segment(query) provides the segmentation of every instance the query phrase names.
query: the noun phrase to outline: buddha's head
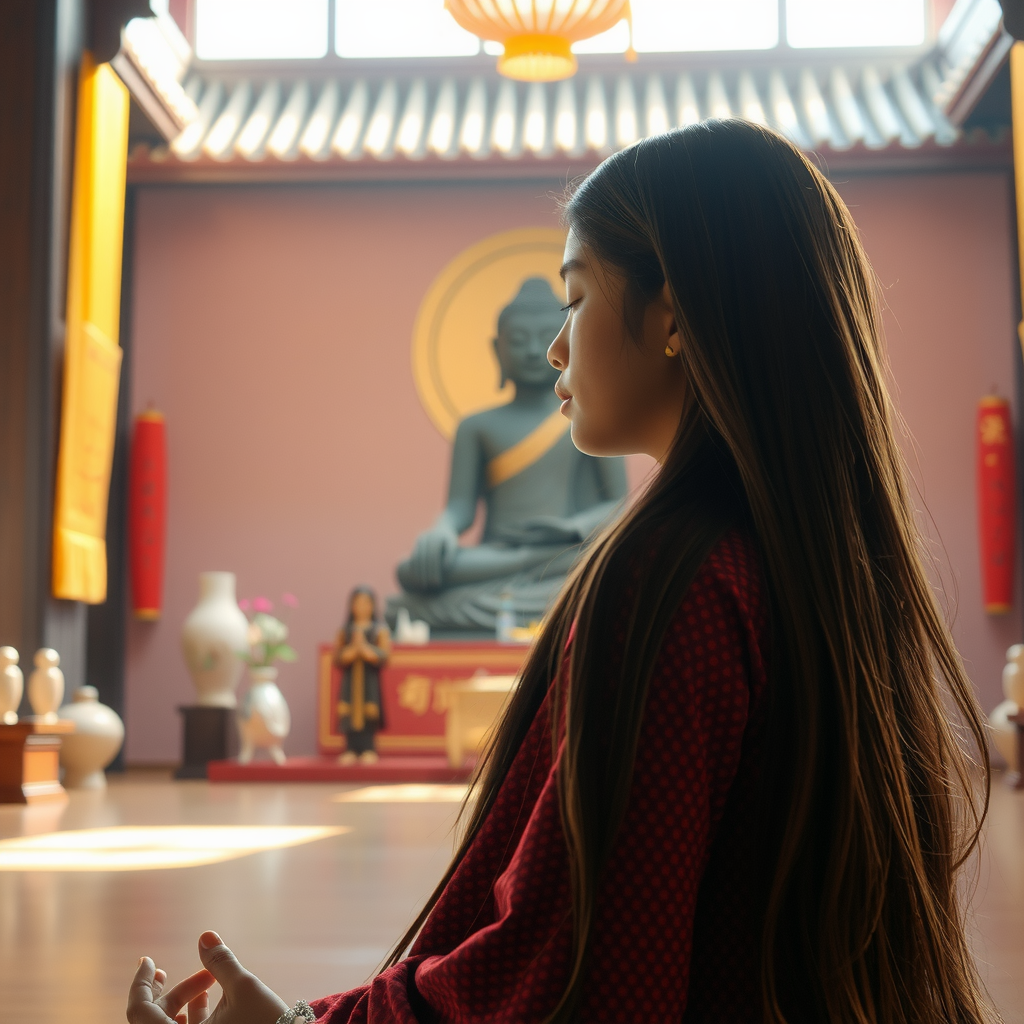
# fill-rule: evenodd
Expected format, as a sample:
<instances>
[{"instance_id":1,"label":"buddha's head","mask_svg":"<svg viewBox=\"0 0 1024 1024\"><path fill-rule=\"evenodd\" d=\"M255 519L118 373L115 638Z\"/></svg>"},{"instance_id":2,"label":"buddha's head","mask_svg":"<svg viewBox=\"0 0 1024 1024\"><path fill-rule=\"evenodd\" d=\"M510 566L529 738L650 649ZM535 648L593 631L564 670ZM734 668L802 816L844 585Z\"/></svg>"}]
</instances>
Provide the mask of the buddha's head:
<instances>
[{"instance_id":1,"label":"buddha's head","mask_svg":"<svg viewBox=\"0 0 1024 1024\"><path fill-rule=\"evenodd\" d=\"M525 280L512 302L503 309L498 317L497 336L494 340L494 348L501 370L501 382L512 381L519 387L553 386L559 374L547 361L546 354L548 348L561 329L565 319L560 303L546 279L537 277Z\"/></svg>"}]
</instances>

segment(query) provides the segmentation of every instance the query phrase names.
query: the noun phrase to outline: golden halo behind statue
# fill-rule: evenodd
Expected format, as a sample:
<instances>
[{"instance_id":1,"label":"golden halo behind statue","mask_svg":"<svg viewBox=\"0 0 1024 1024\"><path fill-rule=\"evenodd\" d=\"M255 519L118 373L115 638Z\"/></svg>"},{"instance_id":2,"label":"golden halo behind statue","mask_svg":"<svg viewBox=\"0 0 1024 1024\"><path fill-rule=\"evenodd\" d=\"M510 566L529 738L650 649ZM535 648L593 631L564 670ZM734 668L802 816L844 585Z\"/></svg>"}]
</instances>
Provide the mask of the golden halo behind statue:
<instances>
[{"instance_id":1,"label":"golden halo behind statue","mask_svg":"<svg viewBox=\"0 0 1024 1024\"><path fill-rule=\"evenodd\" d=\"M499 313L515 297L523 281L530 277L547 277L557 296L564 290L558 274L562 261L565 238L563 231L547 228L528 228L497 233L467 248L444 267L429 288L417 314L412 343L412 369L421 404L444 437L451 439L460 420L473 413L502 404L512 399L514 386L500 387L500 371L492 346Z\"/></svg>"}]
</instances>

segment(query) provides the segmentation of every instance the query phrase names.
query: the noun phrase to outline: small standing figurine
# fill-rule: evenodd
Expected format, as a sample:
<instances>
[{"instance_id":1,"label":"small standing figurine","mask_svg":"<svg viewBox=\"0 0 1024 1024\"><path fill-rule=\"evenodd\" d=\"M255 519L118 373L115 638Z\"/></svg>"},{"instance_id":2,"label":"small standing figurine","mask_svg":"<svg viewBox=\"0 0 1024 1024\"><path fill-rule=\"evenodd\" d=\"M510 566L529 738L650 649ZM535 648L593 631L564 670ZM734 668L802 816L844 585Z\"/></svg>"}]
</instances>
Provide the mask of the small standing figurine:
<instances>
[{"instance_id":1,"label":"small standing figurine","mask_svg":"<svg viewBox=\"0 0 1024 1024\"><path fill-rule=\"evenodd\" d=\"M57 712L63 701L65 686L65 678L59 666L61 658L56 650L49 648L40 648L34 656L35 668L30 677L28 689L30 703L38 721L48 724L56 723L59 719Z\"/></svg>"},{"instance_id":2,"label":"small standing figurine","mask_svg":"<svg viewBox=\"0 0 1024 1024\"><path fill-rule=\"evenodd\" d=\"M17 711L23 695L24 683L22 671L18 666L19 654L15 648L3 645L0 649L0 724L12 725L17 723L18 719Z\"/></svg>"},{"instance_id":3,"label":"small standing figurine","mask_svg":"<svg viewBox=\"0 0 1024 1024\"><path fill-rule=\"evenodd\" d=\"M339 729L346 736L347 750L338 757L341 764L374 763L378 758L375 748L375 734L384 724L381 696L380 670L389 656L391 640L387 627L379 621L376 597L371 589L362 586L354 588L349 597L347 621L338 632L333 660L342 668L342 678L337 706Z\"/></svg>"}]
</instances>

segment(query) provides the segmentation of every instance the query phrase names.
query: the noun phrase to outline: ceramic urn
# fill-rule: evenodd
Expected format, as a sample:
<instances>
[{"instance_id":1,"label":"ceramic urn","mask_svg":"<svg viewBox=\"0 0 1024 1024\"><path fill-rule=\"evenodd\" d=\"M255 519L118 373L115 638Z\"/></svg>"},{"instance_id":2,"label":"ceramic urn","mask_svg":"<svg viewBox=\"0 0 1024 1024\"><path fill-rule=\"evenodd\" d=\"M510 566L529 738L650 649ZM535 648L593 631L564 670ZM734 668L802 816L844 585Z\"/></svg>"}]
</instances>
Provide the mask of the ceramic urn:
<instances>
[{"instance_id":1,"label":"ceramic urn","mask_svg":"<svg viewBox=\"0 0 1024 1024\"><path fill-rule=\"evenodd\" d=\"M1012 722L1009 717L1018 713L1024 706L1024 644L1015 644L1008 649L1002 676L1004 699L992 712L989 717L990 735L995 746L1011 770L1018 770L1017 753L1016 723Z\"/></svg>"},{"instance_id":2,"label":"ceramic urn","mask_svg":"<svg viewBox=\"0 0 1024 1024\"><path fill-rule=\"evenodd\" d=\"M197 705L233 708L237 706L236 690L243 668L240 654L247 650L248 621L238 606L235 594L235 574L228 572L208 572L200 574L200 601L186 619L182 631L182 645L184 656L198 694Z\"/></svg>"},{"instance_id":3,"label":"ceramic urn","mask_svg":"<svg viewBox=\"0 0 1024 1024\"><path fill-rule=\"evenodd\" d=\"M124 740L124 726L119 716L110 708L98 702L98 690L91 686L82 686L75 691L71 704L63 706L60 710L60 718L74 722L75 732L61 738L60 762L65 771L63 783L66 788L81 789L102 789L107 785L104 770L116 756Z\"/></svg>"},{"instance_id":4,"label":"ceramic urn","mask_svg":"<svg viewBox=\"0 0 1024 1024\"><path fill-rule=\"evenodd\" d=\"M241 742L241 748L238 758L240 764L249 764L257 748L266 748L273 761L279 765L284 765L286 758L281 744L291 728L290 711L285 698L276 684L278 669L270 666L255 666L250 668L251 684L239 710L238 720Z\"/></svg>"},{"instance_id":5,"label":"ceramic urn","mask_svg":"<svg viewBox=\"0 0 1024 1024\"><path fill-rule=\"evenodd\" d=\"M43 722L52 723L58 720L57 710L63 701L65 686L64 674L59 667L60 657L56 650L49 648L40 648L34 656L34 669L29 679L28 692L29 700L36 717Z\"/></svg>"},{"instance_id":6,"label":"ceramic urn","mask_svg":"<svg viewBox=\"0 0 1024 1024\"><path fill-rule=\"evenodd\" d=\"M15 648L3 645L0 649L0 724L14 725L18 720L17 711L23 695L24 683L22 670L18 667L19 655Z\"/></svg>"}]
</instances>

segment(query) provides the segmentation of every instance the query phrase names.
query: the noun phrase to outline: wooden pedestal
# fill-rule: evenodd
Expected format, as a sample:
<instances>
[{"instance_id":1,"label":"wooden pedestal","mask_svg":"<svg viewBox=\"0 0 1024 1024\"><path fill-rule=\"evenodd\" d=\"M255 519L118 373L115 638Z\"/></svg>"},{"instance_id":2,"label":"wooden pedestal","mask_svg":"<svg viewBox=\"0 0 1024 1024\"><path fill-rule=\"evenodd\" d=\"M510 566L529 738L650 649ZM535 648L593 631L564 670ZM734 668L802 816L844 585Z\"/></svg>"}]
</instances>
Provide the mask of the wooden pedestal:
<instances>
[{"instance_id":1,"label":"wooden pedestal","mask_svg":"<svg viewBox=\"0 0 1024 1024\"><path fill-rule=\"evenodd\" d=\"M1006 776L1006 782L1011 788L1019 790L1024 789L1024 713L1019 713L1006 716L1009 722L1015 723L1016 731L1017 770L1008 772Z\"/></svg>"},{"instance_id":2,"label":"wooden pedestal","mask_svg":"<svg viewBox=\"0 0 1024 1024\"><path fill-rule=\"evenodd\" d=\"M67 799L66 793L59 781L59 764L60 736L74 732L74 723L69 721L44 723L33 720L23 720L13 725L0 724L0 803L23 804Z\"/></svg>"},{"instance_id":3,"label":"wooden pedestal","mask_svg":"<svg viewBox=\"0 0 1024 1024\"><path fill-rule=\"evenodd\" d=\"M183 756L182 763L175 773L175 779L207 779L207 764L212 761L218 761L235 757L238 752L239 742L235 708L199 706L187 706L177 708L183 717Z\"/></svg>"}]
</instances>

